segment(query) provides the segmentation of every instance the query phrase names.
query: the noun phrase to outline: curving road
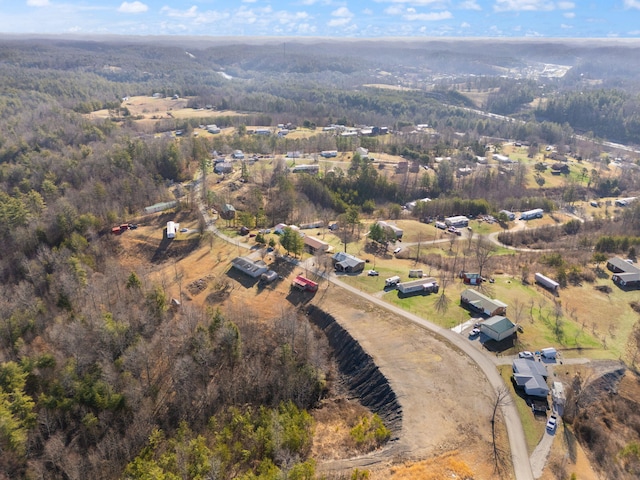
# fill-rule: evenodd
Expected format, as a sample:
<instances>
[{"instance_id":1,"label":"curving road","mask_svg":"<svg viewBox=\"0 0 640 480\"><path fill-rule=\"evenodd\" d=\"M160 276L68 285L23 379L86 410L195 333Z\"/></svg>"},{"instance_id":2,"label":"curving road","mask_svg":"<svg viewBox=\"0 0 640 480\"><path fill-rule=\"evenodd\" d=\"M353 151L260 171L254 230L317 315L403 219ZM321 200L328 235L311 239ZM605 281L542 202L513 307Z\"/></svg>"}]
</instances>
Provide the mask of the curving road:
<instances>
[{"instance_id":1,"label":"curving road","mask_svg":"<svg viewBox=\"0 0 640 480\"><path fill-rule=\"evenodd\" d=\"M463 352L475 362L482 371L497 394L505 385L492 358L476 348L467 341L465 337L442 327L373 296L343 282L334 273L326 274L307 264L305 267L335 285L363 298L372 303L429 330L449 342ZM501 410L506 426L510 447L514 472L517 480L535 480L529 458L523 427L516 407L512 401L501 406ZM209 215L204 205L198 200L198 205L207 225L207 229L226 241L243 248L252 249L251 245L229 237L218 231L213 220ZM202 182L196 181L196 190L200 189ZM294 259L289 260L298 263L302 263ZM198 191L195 198L199 198Z\"/></svg>"}]
</instances>

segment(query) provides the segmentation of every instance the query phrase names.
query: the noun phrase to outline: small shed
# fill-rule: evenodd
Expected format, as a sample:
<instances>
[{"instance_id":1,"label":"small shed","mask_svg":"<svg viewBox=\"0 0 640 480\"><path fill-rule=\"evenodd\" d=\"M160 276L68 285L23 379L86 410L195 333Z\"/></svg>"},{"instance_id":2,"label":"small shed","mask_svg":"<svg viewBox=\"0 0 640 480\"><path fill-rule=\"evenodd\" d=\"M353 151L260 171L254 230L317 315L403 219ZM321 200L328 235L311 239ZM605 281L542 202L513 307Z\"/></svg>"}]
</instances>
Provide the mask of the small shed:
<instances>
[{"instance_id":1,"label":"small shed","mask_svg":"<svg viewBox=\"0 0 640 480\"><path fill-rule=\"evenodd\" d=\"M292 287L303 291L316 292L318 289L318 283L311 280L301 275L295 277L292 283Z\"/></svg>"},{"instance_id":2,"label":"small shed","mask_svg":"<svg viewBox=\"0 0 640 480\"><path fill-rule=\"evenodd\" d=\"M483 280L482 276L478 273L462 272L461 275L464 284L474 285L478 285L482 283Z\"/></svg>"},{"instance_id":3,"label":"small shed","mask_svg":"<svg viewBox=\"0 0 640 480\"><path fill-rule=\"evenodd\" d=\"M480 324L480 331L495 341L501 341L516 333L517 326L506 317L498 315L491 317Z\"/></svg>"}]
</instances>

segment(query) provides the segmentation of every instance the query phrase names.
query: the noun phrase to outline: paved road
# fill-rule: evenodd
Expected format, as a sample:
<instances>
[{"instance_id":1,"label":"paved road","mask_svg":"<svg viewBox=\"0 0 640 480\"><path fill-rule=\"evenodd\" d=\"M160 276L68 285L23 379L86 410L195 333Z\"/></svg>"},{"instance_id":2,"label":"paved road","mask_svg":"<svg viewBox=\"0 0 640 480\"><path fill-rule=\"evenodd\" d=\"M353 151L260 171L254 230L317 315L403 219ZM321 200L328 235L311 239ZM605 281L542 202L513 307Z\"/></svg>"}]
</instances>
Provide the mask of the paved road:
<instances>
[{"instance_id":1,"label":"paved road","mask_svg":"<svg viewBox=\"0 0 640 480\"><path fill-rule=\"evenodd\" d=\"M382 308L386 309L399 316L407 319L435 333L468 355L481 369L496 392L506 387L494 363L490 357L470 344L466 337L434 324L414 314L405 311L380 299L367 294L343 282L332 273L328 278L329 281L354 294L362 297ZM507 430L515 475L518 480L534 480L533 474L528 454L524 432L518 412L513 401L501 407Z\"/></svg>"},{"instance_id":2,"label":"paved road","mask_svg":"<svg viewBox=\"0 0 640 480\"><path fill-rule=\"evenodd\" d=\"M308 269L325 278L332 283L385 309L433 332L441 337L469 356L479 367L484 373L496 393L506 387L492 359L469 343L466 337L439 326L413 314L405 311L380 299L365 293L343 282L333 273L327 275L307 264ZM526 443L523 427L517 410L512 401L501 407L508 435L510 446L514 471L517 480L534 480ZM198 203L210 231L233 244L247 248L252 246L227 236L218 231L202 204ZM196 189L200 187L201 182L197 182ZM298 264L298 260L290 259ZM198 191L196 191L196 198L198 198Z\"/></svg>"}]
</instances>

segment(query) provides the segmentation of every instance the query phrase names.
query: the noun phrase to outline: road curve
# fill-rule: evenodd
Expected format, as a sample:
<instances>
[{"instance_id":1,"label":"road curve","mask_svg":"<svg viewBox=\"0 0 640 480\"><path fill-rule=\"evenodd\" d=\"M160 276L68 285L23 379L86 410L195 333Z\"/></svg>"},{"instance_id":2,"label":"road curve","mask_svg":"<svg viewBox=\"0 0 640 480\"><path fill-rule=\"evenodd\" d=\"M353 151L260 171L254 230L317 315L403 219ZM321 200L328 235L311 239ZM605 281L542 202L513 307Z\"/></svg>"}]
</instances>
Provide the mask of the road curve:
<instances>
[{"instance_id":1,"label":"road curve","mask_svg":"<svg viewBox=\"0 0 640 480\"><path fill-rule=\"evenodd\" d=\"M442 327L373 296L343 282L334 274L326 274L312 267L310 269L333 284L350 292L391 312L435 333L458 348L474 361L484 373L496 393L506 386L492 359L481 351L472 346L465 337ZM514 473L517 480L534 480L523 428L517 409L512 401L501 406L509 440ZM206 228L226 241L244 248L252 248L247 244L231 238L218 231L202 203L198 201L199 208L207 224ZM202 182L197 182L196 189L200 186ZM290 259L298 264L297 260Z\"/></svg>"},{"instance_id":2,"label":"road curve","mask_svg":"<svg viewBox=\"0 0 640 480\"><path fill-rule=\"evenodd\" d=\"M350 285L343 282L336 275L332 274L327 277L328 281L385 309L433 332L448 341L469 356L481 369L496 392L505 387L503 380L492 359L469 343L466 337L446 329L380 299L367 294ZM514 471L517 480L534 480L533 474L529 458L523 427L516 406L512 401L502 406L502 412L507 430L510 446ZM320 271L315 273L323 277Z\"/></svg>"}]
</instances>

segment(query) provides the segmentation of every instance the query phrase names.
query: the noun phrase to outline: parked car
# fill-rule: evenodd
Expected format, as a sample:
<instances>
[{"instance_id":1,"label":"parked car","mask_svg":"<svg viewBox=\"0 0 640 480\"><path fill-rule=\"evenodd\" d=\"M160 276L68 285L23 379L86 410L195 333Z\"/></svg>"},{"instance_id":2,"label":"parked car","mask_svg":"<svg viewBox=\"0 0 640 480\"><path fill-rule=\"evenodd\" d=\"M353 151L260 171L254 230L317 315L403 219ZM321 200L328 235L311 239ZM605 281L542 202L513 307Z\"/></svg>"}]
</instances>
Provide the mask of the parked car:
<instances>
[{"instance_id":1,"label":"parked car","mask_svg":"<svg viewBox=\"0 0 640 480\"><path fill-rule=\"evenodd\" d=\"M375 270L369 270L368 272L368 276L379 276L379 272Z\"/></svg>"},{"instance_id":2,"label":"parked car","mask_svg":"<svg viewBox=\"0 0 640 480\"><path fill-rule=\"evenodd\" d=\"M128 227L131 230L137 229L138 227L138 225L136 224L129 224Z\"/></svg>"},{"instance_id":3,"label":"parked car","mask_svg":"<svg viewBox=\"0 0 640 480\"><path fill-rule=\"evenodd\" d=\"M557 418L555 414L552 414L549 418L546 424L546 429L550 432L556 431L555 430L557 426Z\"/></svg>"},{"instance_id":4,"label":"parked car","mask_svg":"<svg viewBox=\"0 0 640 480\"><path fill-rule=\"evenodd\" d=\"M519 358L532 359L534 359L534 354L530 351L523 351L518 353Z\"/></svg>"},{"instance_id":5,"label":"parked car","mask_svg":"<svg viewBox=\"0 0 640 480\"><path fill-rule=\"evenodd\" d=\"M187 228L184 228L180 229L180 232L183 233L187 233L188 231L188 229Z\"/></svg>"},{"instance_id":6,"label":"parked car","mask_svg":"<svg viewBox=\"0 0 640 480\"><path fill-rule=\"evenodd\" d=\"M393 253L395 254L399 253L402 249L402 247L396 247L398 248L394 249Z\"/></svg>"},{"instance_id":7,"label":"parked car","mask_svg":"<svg viewBox=\"0 0 640 480\"><path fill-rule=\"evenodd\" d=\"M473 328L470 333L470 337L474 337L479 335L480 333L480 329L478 328Z\"/></svg>"}]
</instances>

